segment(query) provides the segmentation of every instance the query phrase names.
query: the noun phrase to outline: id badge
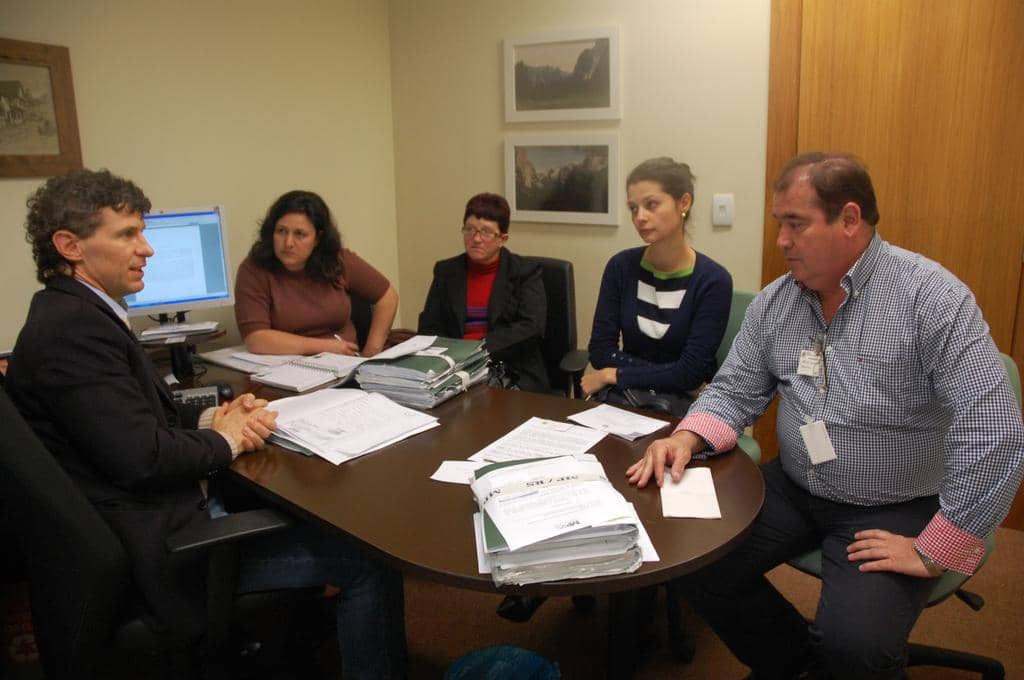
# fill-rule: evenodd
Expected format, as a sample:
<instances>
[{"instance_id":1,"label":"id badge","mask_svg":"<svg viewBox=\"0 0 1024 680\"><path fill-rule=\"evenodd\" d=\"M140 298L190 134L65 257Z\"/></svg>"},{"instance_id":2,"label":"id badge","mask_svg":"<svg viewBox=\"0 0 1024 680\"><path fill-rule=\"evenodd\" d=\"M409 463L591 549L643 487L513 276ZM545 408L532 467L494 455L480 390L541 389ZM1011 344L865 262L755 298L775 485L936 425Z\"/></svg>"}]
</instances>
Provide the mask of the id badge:
<instances>
[{"instance_id":1,"label":"id badge","mask_svg":"<svg viewBox=\"0 0 1024 680\"><path fill-rule=\"evenodd\" d=\"M818 420L806 424L800 427L800 431L810 458L811 463L815 465L834 460L837 456L823 421Z\"/></svg>"},{"instance_id":2,"label":"id badge","mask_svg":"<svg viewBox=\"0 0 1024 680\"><path fill-rule=\"evenodd\" d=\"M819 377L821 373L821 367L822 361L821 356L817 351L805 349L800 352L798 367L797 373L800 375L812 377Z\"/></svg>"}]
</instances>

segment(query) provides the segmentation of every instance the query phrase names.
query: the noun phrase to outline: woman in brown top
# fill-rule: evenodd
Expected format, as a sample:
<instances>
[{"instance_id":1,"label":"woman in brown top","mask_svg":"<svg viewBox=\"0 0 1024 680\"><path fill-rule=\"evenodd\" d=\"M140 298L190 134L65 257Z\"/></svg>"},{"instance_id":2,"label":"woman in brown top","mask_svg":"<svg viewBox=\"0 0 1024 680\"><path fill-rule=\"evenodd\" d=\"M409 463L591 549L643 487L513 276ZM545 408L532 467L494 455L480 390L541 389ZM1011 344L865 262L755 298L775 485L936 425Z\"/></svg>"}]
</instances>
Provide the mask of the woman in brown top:
<instances>
[{"instance_id":1,"label":"woman in brown top","mask_svg":"<svg viewBox=\"0 0 1024 680\"><path fill-rule=\"evenodd\" d=\"M309 355L327 351L341 354L373 356L382 350L396 313L399 299L397 292L384 276L352 251L342 247L340 235L329 209L320 196L309 191L291 191L280 197L269 209L261 225L258 238L238 270L235 285L235 312L237 325L248 350L256 353ZM371 324L365 346L357 347L355 327L351 321L351 292L374 304Z\"/></svg>"}]
</instances>

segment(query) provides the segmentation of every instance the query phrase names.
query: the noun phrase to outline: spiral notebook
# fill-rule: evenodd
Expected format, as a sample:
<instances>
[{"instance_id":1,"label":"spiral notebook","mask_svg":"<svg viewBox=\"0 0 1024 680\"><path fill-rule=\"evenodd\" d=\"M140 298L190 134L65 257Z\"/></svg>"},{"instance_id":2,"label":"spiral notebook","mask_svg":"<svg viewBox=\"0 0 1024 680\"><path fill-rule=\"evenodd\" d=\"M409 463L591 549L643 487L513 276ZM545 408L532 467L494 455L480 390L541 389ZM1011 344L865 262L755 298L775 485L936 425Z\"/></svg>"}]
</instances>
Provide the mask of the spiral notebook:
<instances>
[{"instance_id":1,"label":"spiral notebook","mask_svg":"<svg viewBox=\"0 0 1024 680\"><path fill-rule=\"evenodd\" d=\"M254 381L271 386L300 393L316 388L336 385L345 382L366 358L330 353L321 354L300 358L268 369L251 376Z\"/></svg>"}]
</instances>

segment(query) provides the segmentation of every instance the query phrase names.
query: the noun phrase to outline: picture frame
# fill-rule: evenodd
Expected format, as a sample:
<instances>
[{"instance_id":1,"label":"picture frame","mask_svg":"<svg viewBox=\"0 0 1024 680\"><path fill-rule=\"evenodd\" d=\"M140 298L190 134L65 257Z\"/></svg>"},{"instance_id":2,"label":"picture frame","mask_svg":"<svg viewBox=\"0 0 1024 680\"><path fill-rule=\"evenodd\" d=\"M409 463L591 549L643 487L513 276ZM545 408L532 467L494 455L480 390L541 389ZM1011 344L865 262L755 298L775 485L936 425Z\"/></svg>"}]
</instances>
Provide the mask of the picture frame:
<instances>
[{"instance_id":1,"label":"picture frame","mask_svg":"<svg viewBox=\"0 0 1024 680\"><path fill-rule=\"evenodd\" d=\"M617 135L610 133L568 133L564 134L508 135L505 141L505 194L510 204L512 221L617 225L619 218L619 156Z\"/></svg>"},{"instance_id":2,"label":"picture frame","mask_svg":"<svg viewBox=\"0 0 1024 680\"><path fill-rule=\"evenodd\" d=\"M62 174L83 167L68 47L0 38L0 177L45 177Z\"/></svg>"},{"instance_id":3,"label":"picture frame","mask_svg":"<svg viewBox=\"0 0 1024 680\"><path fill-rule=\"evenodd\" d=\"M511 122L600 120L618 120L621 116L619 42L617 28L600 28L524 34L509 36L504 41L505 120Z\"/></svg>"}]
</instances>

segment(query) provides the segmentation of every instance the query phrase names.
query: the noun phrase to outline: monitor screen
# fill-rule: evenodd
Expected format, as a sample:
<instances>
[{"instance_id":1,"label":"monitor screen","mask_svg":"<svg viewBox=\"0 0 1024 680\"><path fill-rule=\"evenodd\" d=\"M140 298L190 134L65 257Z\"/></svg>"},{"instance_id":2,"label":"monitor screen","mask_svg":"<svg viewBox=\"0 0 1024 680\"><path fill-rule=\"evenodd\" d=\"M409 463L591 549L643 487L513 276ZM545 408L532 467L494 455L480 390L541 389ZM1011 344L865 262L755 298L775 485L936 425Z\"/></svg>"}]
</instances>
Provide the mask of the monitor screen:
<instances>
[{"instance_id":1,"label":"monitor screen","mask_svg":"<svg viewBox=\"0 0 1024 680\"><path fill-rule=\"evenodd\" d=\"M145 216L145 236L155 252L148 260L144 272L144 287L142 291L125 297L129 317L191 310L199 308L233 305L226 234L221 207L172 211L155 211Z\"/></svg>"}]
</instances>

